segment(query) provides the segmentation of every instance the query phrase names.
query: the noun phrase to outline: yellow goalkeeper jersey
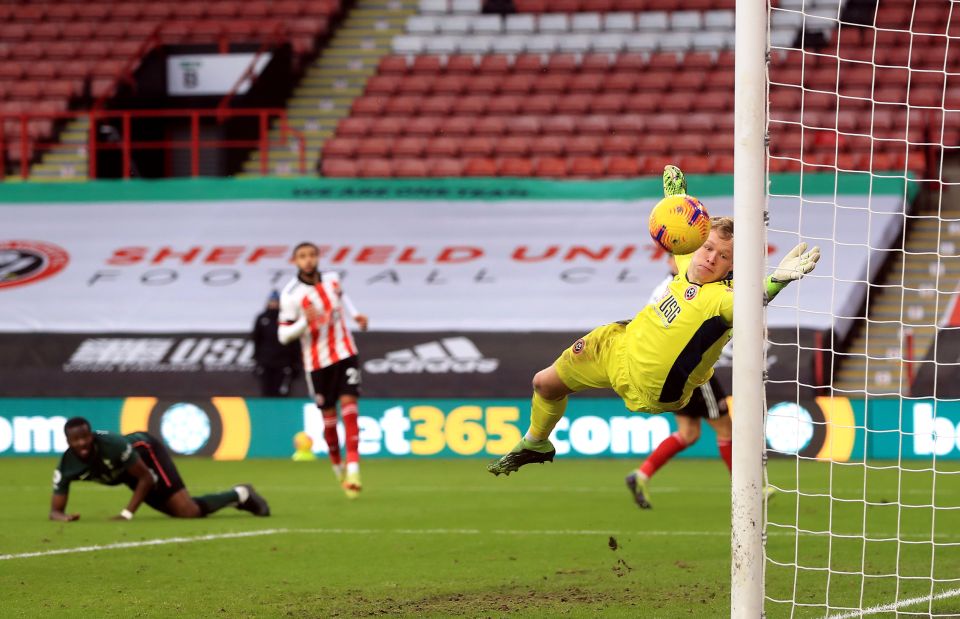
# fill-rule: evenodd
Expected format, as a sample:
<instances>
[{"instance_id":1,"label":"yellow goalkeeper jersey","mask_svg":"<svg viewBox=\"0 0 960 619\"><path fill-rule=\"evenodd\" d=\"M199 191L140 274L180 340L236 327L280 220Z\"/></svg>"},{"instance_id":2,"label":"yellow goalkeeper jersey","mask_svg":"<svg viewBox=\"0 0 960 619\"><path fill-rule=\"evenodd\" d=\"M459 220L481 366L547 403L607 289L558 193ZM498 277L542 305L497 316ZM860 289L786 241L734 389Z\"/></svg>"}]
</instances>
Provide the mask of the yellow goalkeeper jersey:
<instances>
[{"instance_id":1,"label":"yellow goalkeeper jersey","mask_svg":"<svg viewBox=\"0 0 960 619\"><path fill-rule=\"evenodd\" d=\"M687 269L692 259L691 255L676 256L678 273L661 296L641 310L627 326L624 341L624 363L633 393L628 404L635 403L637 409L652 412L674 411L686 404L694 389L708 381L725 345L732 336L733 308L733 278L703 285L691 283L687 278Z\"/></svg>"}]
</instances>

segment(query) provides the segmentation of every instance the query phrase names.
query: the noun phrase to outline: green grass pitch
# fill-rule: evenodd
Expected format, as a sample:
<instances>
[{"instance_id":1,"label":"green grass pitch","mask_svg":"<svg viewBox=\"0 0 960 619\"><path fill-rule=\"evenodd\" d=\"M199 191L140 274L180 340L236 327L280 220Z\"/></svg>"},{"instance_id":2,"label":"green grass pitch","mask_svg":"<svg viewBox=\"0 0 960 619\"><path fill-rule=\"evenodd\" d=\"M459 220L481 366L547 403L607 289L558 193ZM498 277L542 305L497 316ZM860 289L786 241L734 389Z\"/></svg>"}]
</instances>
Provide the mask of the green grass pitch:
<instances>
[{"instance_id":1,"label":"green grass pitch","mask_svg":"<svg viewBox=\"0 0 960 619\"><path fill-rule=\"evenodd\" d=\"M563 459L497 479L483 471L483 460L372 460L363 462L365 489L359 501L346 501L325 462L177 460L189 489L196 494L218 490L238 482L252 482L270 501L274 516L262 520L230 508L204 520L176 521L143 507L132 522L107 521L125 505L129 491L86 483L74 484L69 509L83 514L79 522L63 524L47 521L52 459L7 459L0 480L0 555L176 538L181 542L0 559L3 617L63 616L68 617L556 617L729 617L729 477L719 460L675 460L655 477L653 511L638 511L622 484L629 461ZM805 496L782 492L768 505L771 523L797 523L807 531L828 530L851 537L796 536L789 529L770 527L768 556L779 563L800 562L807 570L767 563L767 595L815 606L766 603L769 617L825 617L827 594L831 606L873 606L931 594L930 576L955 579L960 572L960 524L958 511L939 507L960 505L959 476L916 471L868 471L866 499L877 504L863 509L864 467L806 463L798 470L793 462L775 461L770 464L771 481L786 488L800 487ZM960 615L960 597L952 596L932 602L919 602L900 611ZM960 588L960 583L940 583L933 593ZM216 537L244 532L262 532L248 537Z\"/></svg>"}]
</instances>

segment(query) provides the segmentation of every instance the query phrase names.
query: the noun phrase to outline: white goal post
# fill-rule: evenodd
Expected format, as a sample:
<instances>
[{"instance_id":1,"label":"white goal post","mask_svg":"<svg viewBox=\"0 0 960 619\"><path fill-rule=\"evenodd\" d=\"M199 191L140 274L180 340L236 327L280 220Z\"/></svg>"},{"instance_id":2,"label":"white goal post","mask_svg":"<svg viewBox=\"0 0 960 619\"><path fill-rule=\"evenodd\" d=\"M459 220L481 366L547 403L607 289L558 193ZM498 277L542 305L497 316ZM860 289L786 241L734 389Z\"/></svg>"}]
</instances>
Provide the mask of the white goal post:
<instances>
[{"instance_id":1,"label":"white goal post","mask_svg":"<svg viewBox=\"0 0 960 619\"><path fill-rule=\"evenodd\" d=\"M960 0L737 0L735 48L734 191L736 293L734 303L731 617L847 618L866 616L960 617L960 220ZM792 244L801 240L823 248L817 271L790 286L765 308L762 281Z\"/></svg>"}]
</instances>

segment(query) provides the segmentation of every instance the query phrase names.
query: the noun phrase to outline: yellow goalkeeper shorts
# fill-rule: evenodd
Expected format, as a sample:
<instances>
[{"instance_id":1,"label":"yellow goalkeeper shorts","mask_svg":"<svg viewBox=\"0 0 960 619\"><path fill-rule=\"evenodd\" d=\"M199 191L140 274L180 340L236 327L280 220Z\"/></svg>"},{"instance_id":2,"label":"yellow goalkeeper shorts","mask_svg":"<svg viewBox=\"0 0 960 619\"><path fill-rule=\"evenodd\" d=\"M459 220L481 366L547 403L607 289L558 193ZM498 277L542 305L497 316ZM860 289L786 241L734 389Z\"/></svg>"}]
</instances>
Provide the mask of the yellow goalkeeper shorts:
<instances>
[{"instance_id":1,"label":"yellow goalkeeper shorts","mask_svg":"<svg viewBox=\"0 0 960 619\"><path fill-rule=\"evenodd\" d=\"M626 351L624 340L627 322L617 322L598 327L579 339L562 353L553 365L564 384L573 391L579 391L590 388L612 388L624 401L629 410L642 412L661 412L665 410L659 403L655 394L644 394L630 383L625 361Z\"/></svg>"}]
</instances>

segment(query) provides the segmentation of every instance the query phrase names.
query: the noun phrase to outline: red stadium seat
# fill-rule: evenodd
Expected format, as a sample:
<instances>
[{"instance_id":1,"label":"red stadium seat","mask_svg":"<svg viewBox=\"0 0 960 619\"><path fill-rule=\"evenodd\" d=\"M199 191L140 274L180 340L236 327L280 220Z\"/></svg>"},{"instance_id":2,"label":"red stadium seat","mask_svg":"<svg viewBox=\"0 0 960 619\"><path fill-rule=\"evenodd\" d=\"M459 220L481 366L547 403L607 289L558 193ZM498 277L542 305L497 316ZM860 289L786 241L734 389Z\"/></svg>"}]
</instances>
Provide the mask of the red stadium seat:
<instances>
[{"instance_id":1,"label":"red stadium seat","mask_svg":"<svg viewBox=\"0 0 960 619\"><path fill-rule=\"evenodd\" d=\"M602 138L595 136L588 136L578 135L567 140L565 150L568 155L581 156L589 156L599 154L601 149Z\"/></svg>"},{"instance_id":2,"label":"red stadium seat","mask_svg":"<svg viewBox=\"0 0 960 619\"><path fill-rule=\"evenodd\" d=\"M455 102L453 112L461 115L470 116L482 116L486 114L493 98L489 95L465 95L467 96L454 97ZM441 95L444 96L452 96L450 95Z\"/></svg>"},{"instance_id":3,"label":"red stadium seat","mask_svg":"<svg viewBox=\"0 0 960 619\"><path fill-rule=\"evenodd\" d=\"M514 115L528 111L528 107L525 103L525 98L511 95L501 95L490 98L487 110L489 114L501 116L509 116Z\"/></svg>"},{"instance_id":4,"label":"red stadium seat","mask_svg":"<svg viewBox=\"0 0 960 619\"><path fill-rule=\"evenodd\" d=\"M411 119L406 125L405 130L406 135L413 135L429 137L438 134L443 119L439 117L429 116L422 116Z\"/></svg>"},{"instance_id":5,"label":"red stadium seat","mask_svg":"<svg viewBox=\"0 0 960 619\"><path fill-rule=\"evenodd\" d=\"M450 137L441 136L429 139L425 147L425 155L431 158L453 158L460 154L461 144L461 140Z\"/></svg>"},{"instance_id":6,"label":"red stadium seat","mask_svg":"<svg viewBox=\"0 0 960 619\"><path fill-rule=\"evenodd\" d=\"M323 176L332 177L358 177L358 167L356 162L350 160L334 159L328 159L324 158L321 165L321 172Z\"/></svg>"},{"instance_id":7,"label":"red stadium seat","mask_svg":"<svg viewBox=\"0 0 960 619\"><path fill-rule=\"evenodd\" d=\"M482 136L475 136L467 138L462 141L460 151L461 155L465 157L482 156L489 156L493 154L496 142L493 138Z\"/></svg>"},{"instance_id":8,"label":"red stadium seat","mask_svg":"<svg viewBox=\"0 0 960 619\"><path fill-rule=\"evenodd\" d=\"M420 108L423 97L414 95L403 95L399 96L395 96L387 100L385 111L384 109L385 114L392 116L412 116L416 114Z\"/></svg>"},{"instance_id":9,"label":"red stadium seat","mask_svg":"<svg viewBox=\"0 0 960 619\"><path fill-rule=\"evenodd\" d=\"M382 117L373 120L369 125L368 133L371 135L384 136L396 136L403 133L409 121L409 118L391 117ZM344 121L339 124L342 125Z\"/></svg>"},{"instance_id":10,"label":"red stadium seat","mask_svg":"<svg viewBox=\"0 0 960 619\"><path fill-rule=\"evenodd\" d=\"M523 136L508 136L502 138L495 143L494 150L495 154L501 157L518 157L526 155L530 149L530 138Z\"/></svg>"},{"instance_id":11,"label":"red stadium seat","mask_svg":"<svg viewBox=\"0 0 960 619\"><path fill-rule=\"evenodd\" d=\"M410 69L409 64L404 56L392 55L387 55L380 59L378 66L378 75L405 75Z\"/></svg>"},{"instance_id":12,"label":"red stadium seat","mask_svg":"<svg viewBox=\"0 0 960 619\"><path fill-rule=\"evenodd\" d=\"M608 155L631 155L636 152L638 145L638 138L635 136L621 135L609 135L604 138L602 145L601 152Z\"/></svg>"},{"instance_id":13,"label":"red stadium seat","mask_svg":"<svg viewBox=\"0 0 960 619\"><path fill-rule=\"evenodd\" d=\"M635 157L614 156L609 158L606 168L606 174L608 177L631 178L638 176L640 172L640 165Z\"/></svg>"},{"instance_id":14,"label":"red stadium seat","mask_svg":"<svg viewBox=\"0 0 960 619\"><path fill-rule=\"evenodd\" d=\"M531 155L538 156L560 156L564 154L565 141L562 137L550 135L534 137L530 143L530 149Z\"/></svg>"},{"instance_id":15,"label":"red stadium seat","mask_svg":"<svg viewBox=\"0 0 960 619\"><path fill-rule=\"evenodd\" d=\"M391 148L391 142L389 138L378 137L374 136L369 136L359 140L357 144L355 153L356 157L362 159L385 158L390 154Z\"/></svg>"},{"instance_id":16,"label":"red stadium seat","mask_svg":"<svg viewBox=\"0 0 960 619\"><path fill-rule=\"evenodd\" d=\"M475 123L473 131L476 135L494 136L503 135L506 131L506 122L504 118L498 117L485 117L480 119Z\"/></svg>"},{"instance_id":17,"label":"red stadium seat","mask_svg":"<svg viewBox=\"0 0 960 619\"><path fill-rule=\"evenodd\" d=\"M385 112L389 99L383 96L362 96L355 99L351 107L351 115L354 117L379 117Z\"/></svg>"},{"instance_id":18,"label":"red stadium seat","mask_svg":"<svg viewBox=\"0 0 960 619\"><path fill-rule=\"evenodd\" d=\"M394 141L391 146L391 153L394 158L419 158L424 154L426 147L427 139L422 137L407 136Z\"/></svg>"},{"instance_id":19,"label":"red stadium seat","mask_svg":"<svg viewBox=\"0 0 960 619\"><path fill-rule=\"evenodd\" d=\"M519 157L505 157L499 161L498 172L499 176L510 177L530 177L533 173L533 161L527 158Z\"/></svg>"},{"instance_id":20,"label":"red stadium seat","mask_svg":"<svg viewBox=\"0 0 960 619\"><path fill-rule=\"evenodd\" d=\"M443 158L430 160L428 164L428 171L430 176L437 177L459 177L463 175L464 164L462 160L450 158Z\"/></svg>"},{"instance_id":21,"label":"red stadium seat","mask_svg":"<svg viewBox=\"0 0 960 619\"><path fill-rule=\"evenodd\" d=\"M411 69L412 73L417 74L435 75L442 72L441 60L439 56L431 55L420 55L415 57Z\"/></svg>"},{"instance_id":22,"label":"red stadium seat","mask_svg":"<svg viewBox=\"0 0 960 619\"><path fill-rule=\"evenodd\" d=\"M452 116L443 120L440 126L440 133L445 136L456 137L460 137L469 135L473 133L474 126L478 120L474 117L462 116Z\"/></svg>"},{"instance_id":23,"label":"red stadium seat","mask_svg":"<svg viewBox=\"0 0 960 619\"><path fill-rule=\"evenodd\" d=\"M346 138L336 137L328 140L323 147L323 156L324 160L329 159L348 159L354 157L357 149L357 139L353 138Z\"/></svg>"},{"instance_id":24,"label":"red stadium seat","mask_svg":"<svg viewBox=\"0 0 960 619\"><path fill-rule=\"evenodd\" d=\"M394 162L394 167L393 172L395 177L406 177L411 178L428 176L428 168L427 164L424 160L416 159L399 159Z\"/></svg>"},{"instance_id":25,"label":"red stadium seat","mask_svg":"<svg viewBox=\"0 0 960 619\"><path fill-rule=\"evenodd\" d=\"M470 177L492 177L496 176L497 170L497 165L495 160L488 158L473 158L468 160L464 168L463 175Z\"/></svg>"},{"instance_id":26,"label":"red stadium seat","mask_svg":"<svg viewBox=\"0 0 960 619\"><path fill-rule=\"evenodd\" d=\"M435 95L423 99L419 108L420 112L424 114L436 116L446 116L458 109L458 101L455 97L447 95Z\"/></svg>"},{"instance_id":27,"label":"red stadium seat","mask_svg":"<svg viewBox=\"0 0 960 619\"><path fill-rule=\"evenodd\" d=\"M573 157L569 162L569 175L573 177L584 178L597 178L604 176L605 167L603 159L595 157Z\"/></svg>"},{"instance_id":28,"label":"red stadium seat","mask_svg":"<svg viewBox=\"0 0 960 619\"><path fill-rule=\"evenodd\" d=\"M388 178L393 176L393 169L392 162L387 159L369 159L358 161L359 176L371 178Z\"/></svg>"},{"instance_id":29,"label":"red stadium seat","mask_svg":"<svg viewBox=\"0 0 960 619\"><path fill-rule=\"evenodd\" d=\"M549 157L541 157L536 162L534 171L534 175L539 177L558 178L562 178L566 176L567 172L567 165L564 159Z\"/></svg>"}]
</instances>

